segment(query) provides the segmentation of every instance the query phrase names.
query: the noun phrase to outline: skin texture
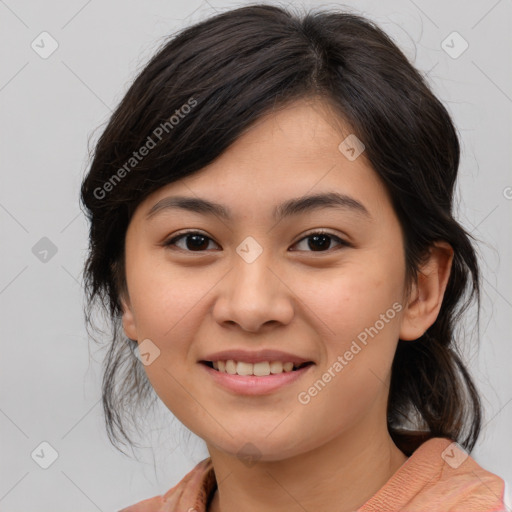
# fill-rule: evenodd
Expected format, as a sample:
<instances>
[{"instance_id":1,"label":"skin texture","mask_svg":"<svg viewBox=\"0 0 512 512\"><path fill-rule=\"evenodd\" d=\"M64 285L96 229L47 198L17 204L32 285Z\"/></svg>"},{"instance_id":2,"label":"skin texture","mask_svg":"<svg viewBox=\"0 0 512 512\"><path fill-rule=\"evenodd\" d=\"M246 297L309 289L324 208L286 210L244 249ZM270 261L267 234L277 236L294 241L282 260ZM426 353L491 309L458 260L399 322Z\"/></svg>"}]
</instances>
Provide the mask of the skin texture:
<instances>
[{"instance_id":1,"label":"skin texture","mask_svg":"<svg viewBox=\"0 0 512 512\"><path fill-rule=\"evenodd\" d=\"M386 427L386 409L391 366L398 339L418 339L436 319L449 275L453 253L449 244L437 243L407 297L402 231L383 183L363 155L351 162L337 147L349 133L321 100L300 100L259 120L213 163L191 176L155 191L138 206L126 234L126 272L128 295L124 299L123 327L127 336L140 342L148 338L160 349L160 354L145 370L154 389L164 403L183 424L206 441L219 484L210 511L338 510L354 510L372 496L407 459L391 440ZM219 387L198 362L210 352L229 349L278 349L305 357L315 363L305 376L274 392L260 396L242 396ZM285 200L315 193L334 191L349 195L367 207L370 218L346 209L326 208L286 218L277 223L270 215L274 207ZM297 400L298 393L308 390L366 328L374 325L397 302L402 308L306 405ZM234 213L229 222L216 216L174 209L162 211L147 221L146 214L161 198L174 195L199 197L222 203ZM235 250L248 235L254 238L264 251L249 265ZM208 236L199 252L184 237L173 246L163 245L187 228ZM342 246L333 238L320 250L307 237L321 228L351 244ZM249 465L236 455L249 442L258 449L258 460Z\"/></svg>"}]
</instances>

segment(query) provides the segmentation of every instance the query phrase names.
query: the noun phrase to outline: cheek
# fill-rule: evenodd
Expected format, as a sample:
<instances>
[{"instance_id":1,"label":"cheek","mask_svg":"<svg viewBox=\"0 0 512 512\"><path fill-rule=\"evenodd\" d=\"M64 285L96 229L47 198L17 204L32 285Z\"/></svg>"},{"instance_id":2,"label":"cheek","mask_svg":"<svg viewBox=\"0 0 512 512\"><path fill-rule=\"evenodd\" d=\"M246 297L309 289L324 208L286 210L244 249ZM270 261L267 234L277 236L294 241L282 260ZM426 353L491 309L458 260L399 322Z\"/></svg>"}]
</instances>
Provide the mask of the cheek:
<instances>
[{"instance_id":1,"label":"cheek","mask_svg":"<svg viewBox=\"0 0 512 512\"><path fill-rule=\"evenodd\" d=\"M206 291L212 287L208 280L208 276L196 268L183 269L173 266L163 258L154 258L142 256L138 258L134 256L130 270L127 264L127 276L130 295L135 313L138 330L141 336L162 340L172 338L174 332L182 330L183 326L196 308L200 307Z\"/></svg>"},{"instance_id":2,"label":"cheek","mask_svg":"<svg viewBox=\"0 0 512 512\"><path fill-rule=\"evenodd\" d=\"M293 279L294 291L304 306L304 314L314 319L318 328L318 333L327 339L333 340L333 344L342 348L344 343L353 339L367 328L374 325L396 302L400 301L403 287L403 273L400 267L368 254L367 256L358 256L357 261L346 261L343 268L333 269L320 273L297 276ZM396 322L396 310L392 309L386 317L386 326Z\"/></svg>"},{"instance_id":3,"label":"cheek","mask_svg":"<svg viewBox=\"0 0 512 512\"><path fill-rule=\"evenodd\" d=\"M391 281L362 271L341 276L334 280L328 280L323 284L317 280L315 286L306 294L308 307L315 312L315 331L322 334L324 352L318 374L301 389L299 412L305 431L309 433L311 444L319 436L326 440L360 423L366 417L371 417L377 409L385 417L389 376L398 338L401 305L397 300L399 287L390 286Z\"/></svg>"},{"instance_id":4,"label":"cheek","mask_svg":"<svg viewBox=\"0 0 512 512\"><path fill-rule=\"evenodd\" d=\"M193 335L195 319L201 306L201 299L210 286L190 269L184 273L182 269L178 271L164 261L159 261L141 252L134 251L127 257L126 270L128 285L136 326L139 343L148 339L157 347L147 344L156 356L144 369L155 391L167 405L180 404L184 398L182 385L186 383L187 373L184 369L183 364L187 357L190 340Z\"/></svg>"},{"instance_id":5,"label":"cheek","mask_svg":"<svg viewBox=\"0 0 512 512\"><path fill-rule=\"evenodd\" d=\"M315 322L314 329L322 339L323 355L322 362L325 388L321 382L317 387L323 390L313 399L318 402L332 401L344 407L333 414L334 422L346 416L348 410L356 411L367 405L385 386L396 348L400 328L401 296L403 274L399 258L386 260L376 255L366 254L337 272L330 272L323 277L318 274L310 280L295 280L301 284L297 294L302 298L309 316Z\"/></svg>"}]
</instances>

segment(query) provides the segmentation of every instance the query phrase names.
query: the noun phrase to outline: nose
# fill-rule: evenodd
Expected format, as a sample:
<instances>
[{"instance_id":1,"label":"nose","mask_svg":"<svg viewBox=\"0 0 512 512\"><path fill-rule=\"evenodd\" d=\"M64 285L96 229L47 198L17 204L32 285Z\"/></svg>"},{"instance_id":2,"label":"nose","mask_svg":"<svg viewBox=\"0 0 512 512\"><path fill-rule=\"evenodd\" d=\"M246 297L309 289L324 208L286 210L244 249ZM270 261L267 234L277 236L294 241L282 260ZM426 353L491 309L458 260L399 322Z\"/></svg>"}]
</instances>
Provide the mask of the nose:
<instances>
[{"instance_id":1,"label":"nose","mask_svg":"<svg viewBox=\"0 0 512 512\"><path fill-rule=\"evenodd\" d=\"M245 331L257 332L271 325L276 327L290 323L294 314L294 296L284 275L264 256L265 252L254 261L249 264L237 255L231 269L219 283L218 296L213 309L213 314L216 321L223 326L236 324Z\"/></svg>"}]
</instances>

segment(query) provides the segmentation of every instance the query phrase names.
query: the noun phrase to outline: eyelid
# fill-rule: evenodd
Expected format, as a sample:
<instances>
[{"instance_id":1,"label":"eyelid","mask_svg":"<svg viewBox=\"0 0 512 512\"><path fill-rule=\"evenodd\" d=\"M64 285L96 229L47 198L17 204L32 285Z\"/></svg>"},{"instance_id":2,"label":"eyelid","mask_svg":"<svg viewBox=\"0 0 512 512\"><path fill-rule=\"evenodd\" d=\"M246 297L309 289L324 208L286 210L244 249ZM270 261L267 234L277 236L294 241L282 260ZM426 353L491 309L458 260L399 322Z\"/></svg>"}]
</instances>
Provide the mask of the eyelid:
<instances>
[{"instance_id":1,"label":"eyelid","mask_svg":"<svg viewBox=\"0 0 512 512\"><path fill-rule=\"evenodd\" d=\"M201 235L218 245L212 237L205 232L199 229L189 229L187 230L179 231L166 238L161 245L167 247L173 245L175 246L176 241L181 238L185 237L187 235L195 235L193 234ZM208 251L188 251L177 247L177 249L185 252L194 253L203 253Z\"/></svg>"},{"instance_id":2,"label":"eyelid","mask_svg":"<svg viewBox=\"0 0 512 512\"><path fill-rule=\"evenodd\" d=\"M301 234L293 244L294 246L298 242L302 241L303 239L316 234L328 235L339 240L344 243L348 244L349 243L345 236L331 231L325 228L314 228L302 234Z\"/></svg>"},{"instance_id":3,"label":"eyelid","mask_svg":"<svg viewBox=\"0 0 512 512\"><path fill-rule=\"evenodd\" d=\"M309 231L300 235L298 239L291 245L294 246L306 239L314 235L327 235L334 240L338 242L339 246L344 247L352 247L352 244L346 240L346 238L328 230L324 228L317 228ZM292 250L292 252L309 252L313 254L323 254L321 253L329 254L333 251L330 249L326 251L300 251Z\"/></svg>"},{"instance_id":4,"label":"eyelid","mask_svg":"<svg viewBox=\"0 0 512 512\"><path fill-rule=\"evenodd\" d=\"M345 237L336 234L324 228L313 228L313 229L302 234L292 243L292 247L307 238L314 235L329 235L333 240L337 241L340 246L351 247L351 243L347 241ZM198 234L203 236L218 245L216 241L211 236L199 229L189 229L187 230L179 231L175 233L170 237L165 240L162 244L165 248L175 244L177 240L188 235ZM297 251L292 249L292 252L331 253L332 249L325 251ZM177 247L178 250L191 253L204 253L209 251L190 251Z\"/></svg>"}]
</instances>

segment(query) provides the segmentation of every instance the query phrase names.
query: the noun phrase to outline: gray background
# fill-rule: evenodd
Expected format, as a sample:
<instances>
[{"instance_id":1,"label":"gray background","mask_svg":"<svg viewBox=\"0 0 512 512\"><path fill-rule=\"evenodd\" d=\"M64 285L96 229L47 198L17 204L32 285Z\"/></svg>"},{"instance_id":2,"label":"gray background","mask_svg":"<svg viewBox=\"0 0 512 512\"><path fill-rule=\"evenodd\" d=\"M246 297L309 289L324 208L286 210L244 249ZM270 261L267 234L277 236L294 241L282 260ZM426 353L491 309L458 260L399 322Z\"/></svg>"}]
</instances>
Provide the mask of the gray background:
<instances>
[{"instance_id":1,"label":"gray background","mask_svg":"<svg viewBox=\"0 0 512 512\"><path fill-rule=\"evenodd\" d=\"M161 421L147 426L146 448L138 452L140 462L123 456L110 445L104 432L100 399L100 352L87 338L82 315L81 271L87 247L87 224L78 207L79 186L88 163L87 142L93 143L137 72L169 33L218 12L245 2L187 0L183 1L33 1L0 0L0 37L1 173L0 204L1 243L0 302L2 355L0 377L0 511L5 512L111 511L166 491L207 454L202 442L180 425L162 405L159 410ZM343 5L380 23L427 78L450 112L461 135L462 153L459 188L459 219L480 241L484 287L480 346L476 346L472 323L468 327L466 355L483 396L486 412L485 427L473 456L481 465L512 482L512 426L511 342L512 289L510 218L512 207L511 141L512 83L511 35L512 5L511 0L461 1L392 0L348 2ZM30 455L45 440L58 452L58 459L47 469L42 469ZM469 45L466 51L454 59L441 46L445 39L453 52L461 52L463 41L450 34L456 30ZM30 46L34 40L39 52L51 50L49 36L38 36L46 30L59 46L46 60ZM302 2L302 6L341 6L334 3Z\"/></svg>"}]
</instances>

